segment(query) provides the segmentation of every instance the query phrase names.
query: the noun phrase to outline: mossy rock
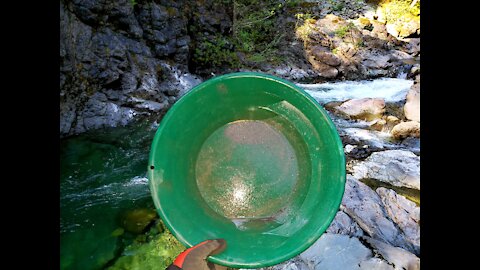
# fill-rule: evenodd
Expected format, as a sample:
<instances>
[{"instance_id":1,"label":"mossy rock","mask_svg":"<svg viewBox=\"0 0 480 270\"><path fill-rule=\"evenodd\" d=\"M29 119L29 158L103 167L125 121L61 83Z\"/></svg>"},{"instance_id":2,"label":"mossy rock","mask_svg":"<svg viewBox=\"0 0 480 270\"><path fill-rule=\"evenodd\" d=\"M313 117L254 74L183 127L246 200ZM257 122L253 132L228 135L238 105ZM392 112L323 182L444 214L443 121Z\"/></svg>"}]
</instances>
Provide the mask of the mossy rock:
<instances>
[{"instance_id":1,"label":"mossy rock","mask_svg":"<svg viewBox=\"0 0 480 270\"><path fill-rule=\"evenodd\" d=\"M126 247L122 254L108 270L149 270L166 269L185 248L167 229L163 233L154 235L150 237L139 237L130 245Z\"/></svg>"},{"instance_id":2,"label":"mossy rock","mask_svg":"<svg viewBox=\"0 0 480 270\"><path fill-rule=\"evenodd\" d=\"M122 215L121 222L122 227L125 231L130 232L135 234L139 234L145 231L146 228L158 217L157 212L153 209L143 208L139 208L141 209L136 209L130 210L126 212Z\"/></svg>"}]
</instances>

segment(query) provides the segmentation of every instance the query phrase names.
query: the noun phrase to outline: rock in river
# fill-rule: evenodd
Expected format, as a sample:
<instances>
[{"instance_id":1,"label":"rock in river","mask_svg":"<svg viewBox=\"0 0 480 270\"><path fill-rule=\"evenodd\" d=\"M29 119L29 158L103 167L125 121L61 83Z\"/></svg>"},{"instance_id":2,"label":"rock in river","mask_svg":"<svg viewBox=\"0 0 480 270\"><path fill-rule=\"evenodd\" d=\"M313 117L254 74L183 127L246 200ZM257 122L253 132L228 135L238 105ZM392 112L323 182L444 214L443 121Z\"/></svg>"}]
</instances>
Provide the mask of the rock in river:
<instances>
[{"instance_id":1,"label":"rock in river","mask_svg":"<svg viewBox=\"0 0 480 270\"><path fill-rule=\"evenodd\" d=\"M360 179L365 178L369 178L388 183L395 186L412 188L420 190L420 157L409 151L403 150L385 150L387 151L374 152L364 161L359 163L352 168L354 177Z\"/></svg>"},{"instance_id":2,"label":"rock in river","mask_svg":"<svg viewBox=\"0 0 480 270\"><path fill-rule=\"evenodd\" d=\"M339 106L335 107L335 110L341 114L343 114L352 119L362 119L370 121L374 119L378 119L382 117L385 110L385 100L378 98L363 98L361 99L353 99L346 101Z\"/></svg>"},{"instance_id":3,"label":"rock in river","mask_svg":"<svg viewBox=\"0 0 480 270\"><path fill-rule=\"evenodd\" d=\"M419 138L420 136L420 123L415 121L409 121L407 122L402 122L393 127L391 131L393 138L398 139L403 139L409 137L414 137Z\"/></svg>"},{"instance_id":4,"label":"rock in river","mask_svg":"<svg viewBox=\"0 0 480 270\"><path fill-rule=\"evenodd\" d=\"M130 210L123 214L121 222L121 226L127 231L136 234L142 233L153 221L157 216L156 210L151 209L142 208L138 209Z\"/></svg>"},{"instance_id":5,"label":"rock in river","mask_svg":"<svg viewBox=\"0 0 480 270\"><path fill-rule=\"evenodd\" d=\"M341 205L341 209L353 219L362 229L366 234L373 238L390 244L393 246L400 247L417 254L419 253L419 248L412 244L398 227L388 216L387 212L384 208L382 200L378 194L367 186L350 175L347 175L347 179L344 196Z\"/></svg>"},{"instance_id":6,"label":"rock in river","mask_svg":"<svg viewBox=\"0 0 480 270\"><path fill-rule=\"evenodd\" d=\"M411 88L408 93L406 98L406 102L404 106L404 111L405 117L409 120L420 122L420 83L415 83Z\"/></svg>"}]
</instances>

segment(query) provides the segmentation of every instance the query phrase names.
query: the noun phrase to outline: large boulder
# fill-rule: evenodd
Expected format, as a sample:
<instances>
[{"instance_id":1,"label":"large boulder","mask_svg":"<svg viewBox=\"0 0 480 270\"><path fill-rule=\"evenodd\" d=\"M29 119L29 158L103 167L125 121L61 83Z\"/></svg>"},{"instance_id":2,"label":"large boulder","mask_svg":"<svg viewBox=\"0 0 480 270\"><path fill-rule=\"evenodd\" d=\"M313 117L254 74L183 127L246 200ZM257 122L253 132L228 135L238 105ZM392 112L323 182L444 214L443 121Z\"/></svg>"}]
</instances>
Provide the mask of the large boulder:
<instances>
[{"instance_id":1,"label":"large boulder","mask_svg":"<svg viewBox=\"0 0 480 270\"><path fill-rule=\"evenodd\" d=\"M332 270L344 269L349 270L403 270L401 269L415 270L419 270L420 259L413 254L405 250L374 239L370 237L363 237L359 238L336 234L326 233L321 236L312 246L299 255L285 262L271 267L261 268L257 270L309 270L313 269Z\"/></svg>"},{"instance_id":2,"label":"large boulder","mask_svg":"<svg viewBox=\"0 0 480 270\"><path fill-rule=\"evenodd\" d=\"M385 209L390 219L394 221L403 232L408 240L420 251L420 207L416 206L415 202L410 201L403 196L398 194L393 190L380 187L375 191L380 195Z\"/></svg>"},{"instance_id":3,"label":"large boulder","mask_svg":"<svg viewBox=\"0 0 480 270\"><path fill-rule=\"evenodd\" d=\"M380 181L385 182L394 186L412 188L420 190L420 157L409 151L403 150L385 150L387 151L376 152L372 153L365 161L360 162L352 168L354 177L359 179L366 178L374 179Z\"/></svg>"},{"instance_id":4,"label":"large boulder","mask_svg":"<svg viewBox=\"0 0 480 270\"><path fill-rule=\"evenodd\" d=\"M363 98L361 99L353 99L346 101L340 105L335 107L335 111L351 119L360 119L370 121L374 119L382 118L383 114L385 111L385 100L378 98Z\"/></svg>"},{"instance_id":5,"label":"large boulder","mask_svg":"<svg viewBox=\"0 0 480 270\"><path fill-rule=\"evenodd\" d=\"M341 209L353 219L367 235L375 239L388 243L393 246L400 247L416 254L419 254L419 247L415 246L389 217L384 207L382 200L378 194L369 187L356 179L350 175L347 175L347 180L344 194L341 205Z\"/></svg>"},{"instance_id":6,"label":"large boulder","mask_svg":"<svg viewBox=\"0 0 480 270\"><path fill-rule=\"evenodd\" d=\"M420 83L415 83L411 88L408 93L406 97L406 102L404 106L404 113L406 118L413 121L420 122Z\"/></svg>"}]
</instances>

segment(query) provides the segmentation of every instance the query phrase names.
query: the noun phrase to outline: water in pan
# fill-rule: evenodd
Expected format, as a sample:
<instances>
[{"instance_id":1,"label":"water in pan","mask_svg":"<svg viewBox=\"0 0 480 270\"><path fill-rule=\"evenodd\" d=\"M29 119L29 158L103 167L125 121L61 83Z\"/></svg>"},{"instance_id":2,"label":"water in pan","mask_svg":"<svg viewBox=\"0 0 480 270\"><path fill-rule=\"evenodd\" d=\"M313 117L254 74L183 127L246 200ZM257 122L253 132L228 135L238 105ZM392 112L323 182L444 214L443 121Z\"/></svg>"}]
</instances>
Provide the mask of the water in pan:
<instances>
[{"instance_id":1,"label":"water in pan","mask_svg":"<svg viewBox=\"0 0 480 270\"><path fill-rule=\"evenodd\" d=\"M298 156L295 147L281 130L287 128L279 123L279 116L261 120L240 120L229 123L214 131L204 143L198 155L196 166L196 179L200 193L210 207L219 214L233 221L239 229L267 228L273 226L278 226L287 215L290 202L300 181Z\"/></svg>"}]
</instances>

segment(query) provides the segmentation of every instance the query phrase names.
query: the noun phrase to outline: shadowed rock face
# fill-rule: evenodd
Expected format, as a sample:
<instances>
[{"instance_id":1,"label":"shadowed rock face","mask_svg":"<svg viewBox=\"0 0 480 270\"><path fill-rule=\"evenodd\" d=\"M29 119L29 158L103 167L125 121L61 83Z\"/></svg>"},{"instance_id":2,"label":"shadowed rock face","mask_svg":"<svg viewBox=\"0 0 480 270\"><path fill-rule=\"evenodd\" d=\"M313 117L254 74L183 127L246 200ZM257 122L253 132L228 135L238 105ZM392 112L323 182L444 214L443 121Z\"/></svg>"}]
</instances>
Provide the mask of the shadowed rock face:
<instances>
[{"instance_id":1,"label":"shadowed rock face","mask_svg":"<svg viewBox=\"0 0 480 270\"><path fill-rule=\"evenodd\" d=\"M188 51L187 21L179 12L181 1L167 1L162 5L154 3L148 3L133 5L128 0L109 2L89 0L91 1L60 1L60 8L60 130L61 136L79 133L92 129L125 125L129 123L140 116L164 112L176 99L179 93L201 81L186 71ZM173 60L176 64L170 65L167 60Z\"/></svg>"},{"instance_id":2,"label":"shadowed rock face","mask_svg":"<svg viewBox=\"0 0 480 270\"><path fill-rule=\"evenodd\" d=\"M91 0L63 0L59 2L60 23L60 132L62 137L83 132L92 129L125 125L136 119L150 115L162 115L181 95L206 78L224 73L253 70L276 75L290 80L306 82L343 79L366 79L388 76L394 77L403 72L413 76L419 72L411 66L419 52L418 39L400 41L388 34L385 25L376 20L360 17L352 23L334 15L321 13L327 10L308 4L282 8L273 22L277 31L283 34L277 55L283 60L276 64L258 63L244 60L240 69L212 65L199 67L194 60L196 50L201 49L206 41L213 42L218 38L231 37L234 23L233 16L233 5L227 1L176 1L170 0L133 2L128 0L113 1ZM295 29L302 21L297 21L295 14L311 12L320 19L310 20L311 28L303 41L296 36ZM346 3L346 11L335 13L356 19L364 8L354 3ZM221 45L241 59L241 55L233 45L228 43ZM302 6L309 6L311 10L303 10Z\"/></svg>"}]
</instances>

